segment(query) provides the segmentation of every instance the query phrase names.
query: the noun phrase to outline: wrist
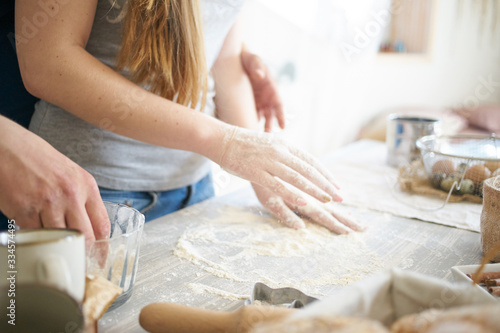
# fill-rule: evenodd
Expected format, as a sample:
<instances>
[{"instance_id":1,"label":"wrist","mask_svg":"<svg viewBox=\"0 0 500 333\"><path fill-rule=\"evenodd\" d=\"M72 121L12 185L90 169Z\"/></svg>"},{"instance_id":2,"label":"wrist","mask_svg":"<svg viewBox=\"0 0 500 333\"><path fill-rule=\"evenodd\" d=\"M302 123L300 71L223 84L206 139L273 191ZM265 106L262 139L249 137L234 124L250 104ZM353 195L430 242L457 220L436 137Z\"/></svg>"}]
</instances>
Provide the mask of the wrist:
<instances>
[{"instance_id":1,"label":"wrist","mask_svg":"<svg viewBox=\"0 0 500 333\"><path fill-rule=\"evenodd\" d=\"M234 126L227 132L226 132L223 140L221 145L222 147L222 151L221 151L218 163L221 167L223 164L224 158L229 148L232 143L235 136L238 130L238 127Z\"/></svg>"},{"instance_id":2,"label":"wrist","mask_svg":"<svg viewBox=\"0 0 500 333\"><path fill-rule=\"evenodd\" d=\"M224 152L229 142L237 127L212 118L209 125L208 124L196 132L197 138L195 147L191 150L208 158L214 162L220 164Z\"/></svg>"}]
</instances>

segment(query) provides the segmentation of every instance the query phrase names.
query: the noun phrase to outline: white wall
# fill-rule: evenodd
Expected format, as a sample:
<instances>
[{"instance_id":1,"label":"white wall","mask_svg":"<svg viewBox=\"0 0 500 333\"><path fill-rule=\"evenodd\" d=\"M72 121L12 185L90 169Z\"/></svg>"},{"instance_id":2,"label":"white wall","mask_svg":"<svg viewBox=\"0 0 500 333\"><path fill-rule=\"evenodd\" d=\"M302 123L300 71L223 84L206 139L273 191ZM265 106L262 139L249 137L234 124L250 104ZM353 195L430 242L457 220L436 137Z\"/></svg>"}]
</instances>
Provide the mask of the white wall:
<instances>
[{"instance_id":1,"label":"white wall","mask_svg":"<svg viewBox=\"0 0 500 333\"><path fill-rule=\"evenodd\" d=\"M481 29L480 11L467 3L475 0L458 1L454 0L435 0L435 5L430 52L425 56L416 57L397 55L375 55L375 50L384 32L376 33L376 22L383 23L382 8L387 8L384 0L357 0L356 6L346 5L353 1L331 0L248 0L243 13L244 38L248 46L262 57L270 65L279 81L280 89L288 115L288 126L282 135L295 144L304 148L316 155L320 155L354 140L361 126L378 113L392 108L414 106L453 107L465 104L500 102L500 28L493 34L488 21ZM345 51L346 42L357 47L363 57L353 53L350 59ZM363 46L359 39L360 30L370 34L369 43Z\"/></svg>"},{"instance_id":2,"label":"white wall","mask_svg":"<svg viewBox=\"0 0 500 333\"><path fill-rule=\"evenodd\" d=\"M378 44L385 32L381 31L374 35L369 32L376 31L376 23L383 24L383 10L389 8L386 0L249 0L242 14L244 37L248 47L265 59L278 80L287 113L287 129L279 133L293 143L318 156L355 140L361 127L375 115L397 107L455 107L462 104L500 102L500 21L496 34L491 33L489 22L484 23L484 31L480 31L480 18L467 3L476 0L435 0L435 13L432 30L431 52L424 57L377 55ZM248 183L215 168L214 175L216 193L225 194ZM342 52L341 46L352 45L358 47L359 55ZM366 31L373 36L364 44L359 38L360 31ZM481 81L493 81L492 92L488 91ZM465 3L460 13L458 3Z\"/></svg>"}]
</instances>

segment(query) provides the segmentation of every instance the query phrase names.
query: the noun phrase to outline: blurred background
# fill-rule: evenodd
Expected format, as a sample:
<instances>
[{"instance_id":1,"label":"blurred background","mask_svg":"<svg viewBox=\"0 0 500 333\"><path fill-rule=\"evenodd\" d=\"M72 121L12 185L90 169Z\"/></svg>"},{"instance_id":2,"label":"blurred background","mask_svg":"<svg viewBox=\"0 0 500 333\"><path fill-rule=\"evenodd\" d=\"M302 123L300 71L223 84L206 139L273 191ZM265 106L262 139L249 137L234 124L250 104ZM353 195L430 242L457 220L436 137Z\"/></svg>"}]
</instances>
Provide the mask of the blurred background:
<instances>
[{"instance_id":1,"label":"blurred background","mask_svg":"<svg viewBox=\"0 0 500 333\"><path fill-rule=\"evenodd\" d=\"M469 110L485 107L492 108L500 116L500 75L500 5L496 0L260 0L248 0L242 14L244 39L249 49L263 58L278 82L287 117L286 131L275 131L292 143L320 157L328 152L361 138L384 140L386 115L393 112L418 112L429 113L445 119L446 130L450 132L465 131L469 125L465 116L460 118L460 110ZM229 187L220 185L219 194Z\"/></svg>"}]
</instances>

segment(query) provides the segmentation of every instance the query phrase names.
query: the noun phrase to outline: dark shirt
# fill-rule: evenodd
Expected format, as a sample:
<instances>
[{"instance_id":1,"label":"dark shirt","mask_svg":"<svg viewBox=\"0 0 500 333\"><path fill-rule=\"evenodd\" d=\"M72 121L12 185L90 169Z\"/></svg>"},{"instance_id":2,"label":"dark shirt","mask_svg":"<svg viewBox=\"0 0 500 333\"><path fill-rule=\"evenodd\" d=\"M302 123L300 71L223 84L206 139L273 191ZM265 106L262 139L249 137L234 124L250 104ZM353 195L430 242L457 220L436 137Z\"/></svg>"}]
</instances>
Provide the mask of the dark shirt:
<instances>
[{"instance_id":1,"label":"dark shirt","mask_svg":"<svg viewBox=\"0 0 500 333\"><path fill-rule=\"evenodd\" d=\"M14 10L15 0L1 0L0 3L0 114L13 120L27 128L34 111L34 105L38 99L28 93L24 87L20 73L16 53L14 37ZM7 227L7 219L0 211L0 230L5 230Z\"/></svg>"},{"instance_id":2,"label":"dark shirt","mask_svg":"<svg viewBox=\"0 0 500 333\"><path fill-rule=\"evenodd\" d=\"M27 128L34 111L34 105L38 99L28 93L24 87L20 73L16 54L14 34L14 8L15 0L1 0L0 3L0 114L5 116L13 120Z\"/></svg>"}]
</instances>

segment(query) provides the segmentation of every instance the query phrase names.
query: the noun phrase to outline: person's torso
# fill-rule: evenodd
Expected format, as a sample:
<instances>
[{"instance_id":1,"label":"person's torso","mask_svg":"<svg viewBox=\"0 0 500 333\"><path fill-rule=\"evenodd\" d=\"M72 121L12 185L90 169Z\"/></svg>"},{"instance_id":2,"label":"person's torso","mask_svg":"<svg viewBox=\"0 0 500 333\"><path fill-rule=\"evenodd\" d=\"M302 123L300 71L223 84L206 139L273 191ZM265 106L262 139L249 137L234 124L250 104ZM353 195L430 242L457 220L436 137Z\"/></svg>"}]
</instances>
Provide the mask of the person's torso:
<instances>
[{"instance_id":1,"label":"person's torso","mask_svg":"<svg viewBox=\"0 0 500 333\"><path fill-rule=\"evenodd\" d=\"M44 101L39 101L30 128L45 139L60 151L83 167L95 177L99 186L120 190L151 191L166 190L181 187L196 182L210 171L210 161L202 156L194 153L151 145L103 130L80 119L60 108ZM91 33L86 47L87 51L108 66L115 69L115 60L121 44L121 23L125 15L125 0L99 0ZM202 2L202 13L207 63L211 68L217 56L228 32L234 22L244 0L207 0ZM215 109L213 102L214 93L212 80L209 80L209 91L205 113L213 115ZM133 96L120 96L124 98L133 98ZM121 74L127 77L127 71Z\"/></svg>"}]
</instances>

